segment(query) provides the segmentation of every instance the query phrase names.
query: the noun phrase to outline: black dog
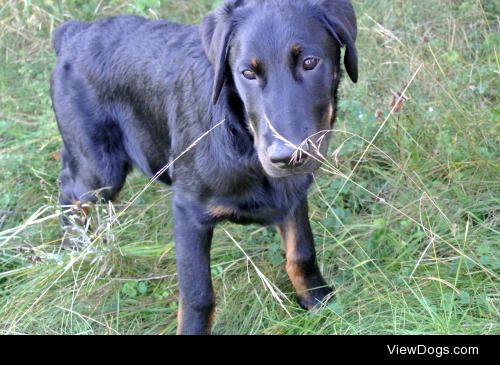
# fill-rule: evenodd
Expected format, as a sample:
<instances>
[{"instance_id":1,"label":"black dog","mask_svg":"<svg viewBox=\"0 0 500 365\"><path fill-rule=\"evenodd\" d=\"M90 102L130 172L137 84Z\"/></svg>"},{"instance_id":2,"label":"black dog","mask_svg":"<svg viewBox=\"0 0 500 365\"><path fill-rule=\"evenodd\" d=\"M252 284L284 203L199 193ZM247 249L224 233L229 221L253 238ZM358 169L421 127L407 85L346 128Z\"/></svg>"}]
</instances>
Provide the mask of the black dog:
<instances>
[{"instance_id":1,"label":"black dog","mask_svg":"<svg viewBox=\"0 0 500 365\"><path fill-rule=\"evenodd\" d=\"M308 217L307 191L312 181L312 174L329 146L325 133L334 123L340 75L341 47L346 47L344 61L347 72L353 81L357 81L356 20L352 4L347 0L231 0L207 17L199 27L132 17L114 17L91 23L71 21L56 29L54 40L58 61L52 80L52 99L63 141L60 201L62 205L113 199L120 190L131 167L135 165L151 177L187 150L194 141L221 122L159 177L161 181L172 185L174 225L180 298L178 334L208 334L215 301L210 274L210 248L214 225L222 220L244 223L275 224L286 249L286 269L295 288L301 306L310 310L331 293L317 266L313 238Z\"/></svg>"}]
</instances>

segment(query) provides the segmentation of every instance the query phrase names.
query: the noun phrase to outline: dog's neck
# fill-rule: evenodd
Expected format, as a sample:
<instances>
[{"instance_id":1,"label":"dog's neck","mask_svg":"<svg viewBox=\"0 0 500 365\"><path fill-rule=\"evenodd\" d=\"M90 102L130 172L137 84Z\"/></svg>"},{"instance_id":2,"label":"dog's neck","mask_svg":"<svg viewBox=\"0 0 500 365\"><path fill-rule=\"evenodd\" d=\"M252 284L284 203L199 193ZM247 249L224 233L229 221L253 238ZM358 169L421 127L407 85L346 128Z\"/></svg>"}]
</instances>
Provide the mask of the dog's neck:
<instances>
[{"instance_id":1,"label":"dog's neck","mask_svg":"<svg viewBox=\"0 0 500 365\"><path fill-rule=\"evenodd\" d=\"M243 103L235 89L230 83L223 88L218 103L214 105L212 112L215 117L213 120L212 128L221 121L224 121L219 131L227 142L228 139L234 141L234 147L240 156L246 156L246 158L256 158L256 152L253 137L249 130L247 114Z\"/></svg>"}]
</instances>

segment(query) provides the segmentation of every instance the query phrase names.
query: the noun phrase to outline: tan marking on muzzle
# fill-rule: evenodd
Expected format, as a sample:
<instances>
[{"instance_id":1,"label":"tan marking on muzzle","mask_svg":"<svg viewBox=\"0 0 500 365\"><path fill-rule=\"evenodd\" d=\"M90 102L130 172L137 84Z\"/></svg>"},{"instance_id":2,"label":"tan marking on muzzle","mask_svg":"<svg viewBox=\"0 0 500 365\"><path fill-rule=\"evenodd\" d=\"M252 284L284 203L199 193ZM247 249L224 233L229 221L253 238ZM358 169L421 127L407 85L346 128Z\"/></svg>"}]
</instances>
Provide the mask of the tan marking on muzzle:
<instances>
[{"instance_id":1,"label":"tan marking on muzzle","mask_svg":"<svg viewBox=\"0 0 500 365\"><path fill-rule=\"evenodd\" d=\"M257 138L257 134L255 129L251 121L248 121L247 126L248 124L248 128L250 132L254 138Z\"/></svg>"}]
</instances>

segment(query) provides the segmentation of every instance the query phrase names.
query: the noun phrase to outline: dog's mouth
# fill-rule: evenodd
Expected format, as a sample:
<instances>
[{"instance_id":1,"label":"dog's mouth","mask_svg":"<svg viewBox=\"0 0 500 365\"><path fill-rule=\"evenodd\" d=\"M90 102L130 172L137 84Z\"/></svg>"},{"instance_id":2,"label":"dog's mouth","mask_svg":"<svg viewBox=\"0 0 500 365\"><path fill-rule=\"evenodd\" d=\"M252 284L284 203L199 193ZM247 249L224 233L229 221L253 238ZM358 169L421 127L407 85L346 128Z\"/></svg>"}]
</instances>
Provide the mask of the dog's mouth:
<instances>
[{"instance_id":1,"label":"dog's mouth","mask_svg":"<svg viewBox=\"0 0 500 365\"><path fill-rule=\"evenodd\" d=\"M332 117L331 111L324 120L323 126L325 128L309 136L300 143L294 144L281 135L272 125L270 121L266 118L267 123L273 133L273 142L263 143L266 138L261 137L254 126L252 122L248 122L248 128L253 140L259 160L266 174L271 177L278 178L299 175L309 174L315 172L322 164L325 160L329 144L331 130L327 129Z\"/></svg>"},{"instance_id":2,"label":"dog's mouth","mask_svg":"<svg viewBox=\"0 0 500 365\"><path fill-rule=\"evenodd\" d=\"M280 178L308 174L312 173L316 171L320 165L319 163L314 163L308 164L308 166L304 165L300 167L290 167L292 168L284 167L279 165L273 164L262 163L263 168L266 174L274 178ZM318 166L312 166L316 164Z\"/></svg>"},{"instance_id":3,"label":"dog's mouth","mask_svg":"<svg viewBox=\"0 0 500 365\"><path fill-rule=\"evenodd\" d=\"M285 158L277 158L269 153L269 148L263 147L258 147L258 156L262 166L266 174L275 178L279 178L297 175L309 174L315 172L322 164L325 160L329 142L326 133L320 138L315 138L314 143L310 141L306 144L302 144L301 146L295 146L295 151L292 155Z\"/></svg>"}]
</instances>

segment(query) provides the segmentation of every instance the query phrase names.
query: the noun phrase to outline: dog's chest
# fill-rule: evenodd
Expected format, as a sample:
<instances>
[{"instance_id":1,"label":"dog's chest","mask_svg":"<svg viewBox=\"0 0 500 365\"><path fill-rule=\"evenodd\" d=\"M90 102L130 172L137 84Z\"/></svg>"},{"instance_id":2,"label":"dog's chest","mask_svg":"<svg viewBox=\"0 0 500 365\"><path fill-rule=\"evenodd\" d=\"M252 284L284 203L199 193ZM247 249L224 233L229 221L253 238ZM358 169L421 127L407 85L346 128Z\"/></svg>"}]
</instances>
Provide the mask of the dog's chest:
<instances>
[{"instance_id":1,"label":"dog's chest","mask_svg":"<svg viewBox=\"0 0 500 365\"><path fill-rule=\"evenodd\" d=\"M285 209L270 204L262 205L258 205L254 203L250 204L233 204L226 202L221 203L219 202L212 202L207 207L207 211L210 216L218 220L228 220L235 223L244 224L256 223L261 224L271 224L280 221L288 215L289 208Z\"/></svg>"},{"instance_id":2,"label":"dog's chest","mask_svg":"<svg viewBox=\"0 0 500 365\"><path fill-rule=\"evenodd\" d=\"M282 221L293 211L300 201L306 197L308 188L310 183L308 177L302 177L286 183L284 181L266 182L260 185L255 186L242 194L230 196L219 197L212 197L207 205L207 213L213 218L219 220L228 220L232 222L243 224L251 223L266 224L273 224Z\"/></svg>"}]
</instances>

